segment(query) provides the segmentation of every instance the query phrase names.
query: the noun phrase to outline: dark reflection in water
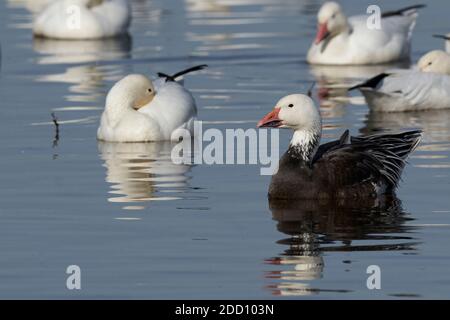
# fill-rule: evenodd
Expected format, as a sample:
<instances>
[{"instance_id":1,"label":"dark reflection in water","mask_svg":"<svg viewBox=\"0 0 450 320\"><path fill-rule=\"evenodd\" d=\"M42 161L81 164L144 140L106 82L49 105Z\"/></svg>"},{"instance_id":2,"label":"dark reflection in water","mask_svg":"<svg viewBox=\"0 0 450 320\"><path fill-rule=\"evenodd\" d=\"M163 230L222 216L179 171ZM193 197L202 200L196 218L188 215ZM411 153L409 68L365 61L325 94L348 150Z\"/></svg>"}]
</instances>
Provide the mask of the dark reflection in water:
<instances>
[{"instance_id":1,"label":"dark reflection in water","mask_svg":"<svg viewBox=\"0 0 450 320\"><path fill-rule=\"evenodd\" d=\"M308 201L286 201L272 200L268 203L274 219L277 223L277 229L289 237L281 239L276 242L286 247L279 256L270 258L265 261L275 267L265 275L270 281L268 287L274 295L309 295L324 291L347 292L349 290L332 290L313 288L309 282L316 279L320 279L326 266L326 259L322 256L324 252L373 251L398 250L414 250L417 243L409 234L413 227L404 226L407 221L414 220L402 210L401 201L394 197L390 197L372 201L372 203L328 202L314 200ZM363 245L354 241L370 241L370 244Z\"/></svg>"},{"instance_id":2,"label":"dark reflection in water","mask_svg":"<svg viewBox=\"0 0 450 320\"><path fill-rule=\"evenodd\" d=\"M98 147L106 169L106 181L111 184L109 193L111 194L107 201L128 204L123 208L134 210L144 209L145 207L141 205L137 206L131 204L141 203L153 201L173 200L182 199L182 195L189 187L189 178L187 174L190 170L191 166L174 164L171 159L172 143L168 142L140 143L119 143L99 142Z\"/></svg>"}]
</instances>

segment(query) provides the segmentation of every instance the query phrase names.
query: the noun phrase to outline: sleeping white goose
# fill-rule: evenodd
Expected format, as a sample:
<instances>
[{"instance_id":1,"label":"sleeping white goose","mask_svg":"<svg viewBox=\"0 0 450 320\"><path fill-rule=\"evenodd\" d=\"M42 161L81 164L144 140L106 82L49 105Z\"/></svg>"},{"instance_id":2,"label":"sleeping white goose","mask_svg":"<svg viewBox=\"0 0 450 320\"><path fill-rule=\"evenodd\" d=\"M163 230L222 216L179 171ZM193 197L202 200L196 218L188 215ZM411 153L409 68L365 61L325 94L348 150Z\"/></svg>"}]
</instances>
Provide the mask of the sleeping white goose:
<instances>
[{"instance_id":1,"label":"sleeping white goose","mask_svg":"<svg viewBox=\"0 0 450 320\"><path fill-rule=\"evenodd\" d=\"M339 140L320 145L322 126L321 117L318 109L311 98L302 94L294 94L285 97L278 101L275 108L258 123L257 127L288 128L295 130L288 149L280 160L278 172L272 178L269 190L269 199L367 199L394 194L407 158L420 142L421 136L421 131L411 131L395 134L382 134L359 137L350 137L347 130Z\"/></svg>"},{"instance_id":2,"label":"sleeping white goose","mask_svg":"<svg viewBox=\"0 0 450 320\"><path fill-rule=\"evenodd\" d=\"M417 69L405 70L397 70L387 71L349 89L350 90L359 89L366 99L367 102L372 111L381 112L394 112L415 111L435 109L445 109L450 108L450 55L444 51L434 50L424 55L417 63Z\"/></svg>"},{"instance_id":3,"label":"sleeping white goose","mask_svg":"<svg viewBox=\"0 0 450 320\"><path fill-rule=\"evenodd\" d=\"M172 76L160 73L159 78L153 81L143 75L135 74L129 75L117 82L111 89L107 95L105 109L101 117L100 125L97 132L97 138L102 141L121 142L136 142L177 140L187 129L193 136L193 127L197 114L195 101L191 93L175 80L185 74L205 68L207 65L200 65L179 72Z\"/></svg>"},{"instance_id":4,"label":"sleeping white goose","mask_svg":"<svg viewBox=\"0 0 450 320\"><path fill-rule=\"evenodd\" d=\"M33 26L33 32L35 36L59 39L69 39L73 40L80 39L95 39L113 37L126 34L131 20L131 11L127 0L60 0L51 3L34 19Z\"/></svg>"},{"instance_id":5,"label":"sleeping white goose","mask_svg":"<svg viewBox=\"0 0 450 320\"><path fill-rule=\"evenodd\" d=\"M417 16L417 9L425 5L416 5L394 11L386 12L381 15L381 29L370 29L367 25L368 15L346 17L340 5L335 2L326 2L318 12L318 31L315 39L307 54L307 62L313 64L356 65L385 63L409 59L411 39Z\"/></svg>"},{"instance_id":6,"label":"sleeping white goose","mask_svg":"<svg viewBox=\"0 0 450 320\"><path fill-rule=\"evenodd\" d=\"M447 53L450 53L450 33L449 33L445 35L442 35L438 34L432 35L436 38L444 39L445 41L445 48Z\"/></svg>"}]
</instances>

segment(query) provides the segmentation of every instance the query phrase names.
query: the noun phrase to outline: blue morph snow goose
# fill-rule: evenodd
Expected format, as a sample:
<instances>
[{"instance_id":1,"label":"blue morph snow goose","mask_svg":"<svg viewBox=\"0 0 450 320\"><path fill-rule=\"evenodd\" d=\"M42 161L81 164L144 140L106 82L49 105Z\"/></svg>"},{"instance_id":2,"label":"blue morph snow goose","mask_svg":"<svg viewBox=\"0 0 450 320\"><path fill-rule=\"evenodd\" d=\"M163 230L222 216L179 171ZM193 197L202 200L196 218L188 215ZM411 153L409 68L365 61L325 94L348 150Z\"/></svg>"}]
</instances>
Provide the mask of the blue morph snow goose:
<instances>
[{"instance_id":1,"label":"blue morph snow goose","mask_svg":"<svg viewBox=\"0 0 450 320\"><path fill-rule=\"evenodd\" d=\"M280 99L275 108L258 123L258 127L290 128L295 130L288 149L280 160L278 171L273 175L269 189L269 199L352 199L375 198L382 195L394 194L408 155L417 147L421 138L421 131L411 131L395 134L380 134L361 137L350 137L347 130L339 140L320 145L322 126L320 113L311 98L302 94L293 94Z\"/></svg>"}]
</instances>

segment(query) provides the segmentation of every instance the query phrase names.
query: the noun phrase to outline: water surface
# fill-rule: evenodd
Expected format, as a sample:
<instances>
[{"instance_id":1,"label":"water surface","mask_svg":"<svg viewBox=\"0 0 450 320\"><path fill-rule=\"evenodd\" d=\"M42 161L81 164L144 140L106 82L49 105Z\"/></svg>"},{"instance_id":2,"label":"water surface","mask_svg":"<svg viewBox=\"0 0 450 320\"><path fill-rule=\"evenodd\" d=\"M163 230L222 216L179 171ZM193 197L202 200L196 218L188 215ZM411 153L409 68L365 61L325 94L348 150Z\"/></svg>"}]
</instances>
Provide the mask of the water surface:
<instances>
[{"instance_id":1,"label":"water surface","mask_svg":"<svg viewBox=\"0 0 450 320\"><path fill-rule=\"evenodd\" d=\"M133 1L133 21L129 37L111 40L74 42L34 39L31 34L32 1L0 1L1 70L0 75L0 174L0 298L281 298L355 299L406 298L447 298L450 291L450 251L450 206L449 199L450 111L390 115L372 114L357 93L347 96L345 89L349 85L384 70L386 66L345 68L311 67L305 63L305 53L315 33L315 13L322 2L311 0L221 0ZM424 142L411 159L396 199L383 204L380 209L339 207L313 202L293 204L268 203L266 195L270 177L260 175L257 165L175 165L170 160L171 143L125 144L97 143L95 136L106 93L115 81L127 74L137 72L152 75L159 71L170 73L201 62L209 64L207 71L188 76L184 84L194 93L205 128L251 128L286 93L305 92L314 80L318 85L314 95L324 115L324 140L336 138L348 127L354 135L390 130L424 129ZM429 49L443 48L443 43L430 34L450 32L446 17L450 4L444 0L431 2L421 13L415 32L412 60L416 60ZM74 264L80 266L82 273L82 290L66 290L66 267ZM382 269L382 290L367 290L366 267L377 264ZM361 13L372 1L342 0L347 13ZM410 1L378 2L387 10L409 5ZM54 111L60 122L60 133L57 142L51 116ZM288 144L290 132L282 131L279 138L283 150Z\"/></svg>"}]
</instances>

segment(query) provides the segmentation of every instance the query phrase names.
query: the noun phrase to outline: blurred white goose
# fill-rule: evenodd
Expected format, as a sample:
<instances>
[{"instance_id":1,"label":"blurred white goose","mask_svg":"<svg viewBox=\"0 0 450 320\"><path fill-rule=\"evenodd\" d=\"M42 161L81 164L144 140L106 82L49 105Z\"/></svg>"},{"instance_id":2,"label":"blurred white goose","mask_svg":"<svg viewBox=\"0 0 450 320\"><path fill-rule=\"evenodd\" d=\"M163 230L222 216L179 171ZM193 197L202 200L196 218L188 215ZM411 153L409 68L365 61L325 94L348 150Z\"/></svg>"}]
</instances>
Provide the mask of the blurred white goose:
<instances>
[{"instance_id":1,"label":"blurred white goose","mask_svg":"<svg viewBox=\"0 0 450 320\"><path fill-rule=\"evenodd\" d=\"M359 89L366 99L369 106L373 111L386 112L393 112L414 111L434 109L443 109L450 108L450 55L444 51L434 50L424 55L417 63L417 69L405 70L397 70L387 71L349 89L350 90Z\"/></svg>"},{"instance_id":2,"label":"blurred white goose","mask_svg":"<svg viewBox=\"0 0 450 320\"><path fill-rule=\"evenodd\" d=\"M424 7L424 5L416 5L394 11L386 12L381 15L380 29L368 29L368 15L346 17L338 3L334 2L326 2L321 8L318 14L318 31L315 39L307 55L307 62L313 64L357 65L368 64L377 64L409 59L411 39L416 19L418 15L416 9Z\"/></svg>"},{"instance_id":3,"label":"blurred white goose","mask_svg":"<svg viewBox=\"0 0 450 320\"><path fill-rule=\"evenodd\" d=\"M126 34L131 20L131 11L127 0L60 0L50 4L34 19L33 28L34 35L43 37L59 39L97 39L117 36Z\"/></svg>"},{"instance_id":4,"label":"blurred white goose","mask_svg":"<svg viewBox=\"0 0 450 320\"><path fill-rule=\"evenodd\" d=\"M97 138L102 141L129 142L161 141L178 139L186 129L193 135L193 127L197 112L195 101L191 93L174 80L187 73L203 69L207 65L202 65L184 70L172 76L159 73L159 78L153 82L144 75L135 74L129 75L116 83L109 92L106 98L106 104L97 133Z\"/></svg>"},{"instance_id":5,"label":"blurred white goose","mask_svg":"<svg viewBox=\"0 0 450 320\"><path fill-rule=\"evenodd\" d=\"M450 54L450 33L449 33L445 35L438 35L440 34L432 35L437 38L444 39L445 41L445 48L448 54L449 52Z\"/></svg>"}]
</instances>

